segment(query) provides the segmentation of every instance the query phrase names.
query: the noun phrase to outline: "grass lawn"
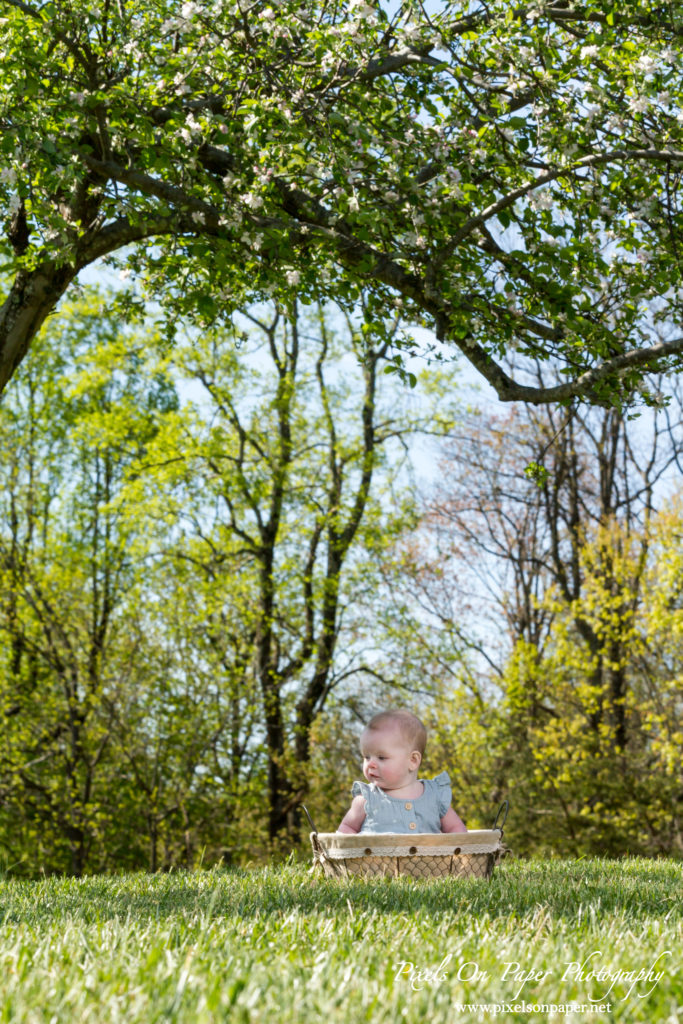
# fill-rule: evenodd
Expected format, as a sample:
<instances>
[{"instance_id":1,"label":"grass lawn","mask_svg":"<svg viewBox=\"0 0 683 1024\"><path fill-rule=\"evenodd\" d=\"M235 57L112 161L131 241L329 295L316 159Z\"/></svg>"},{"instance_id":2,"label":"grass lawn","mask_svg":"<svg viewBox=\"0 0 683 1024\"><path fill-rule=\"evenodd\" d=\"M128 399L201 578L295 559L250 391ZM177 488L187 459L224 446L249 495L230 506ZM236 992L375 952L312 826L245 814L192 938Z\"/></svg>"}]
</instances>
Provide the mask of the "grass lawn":
<instances>
[{"instance_id":1,"label":"grass lawn","mask_svg":"<svg viewBox=\"0 0 683 1024\"><path fill-rule=\"evenodd\" d=\"M676 862L635 860L503 863L491 881L327 880L297 864L251 871L213 870L193 873L0 882L0 1021L31 1024L193 1022L387 1022L404 1021L441 1024L490 1018L508 1021L682 1022L683 868Z\"/></svg>"}]
</instances>

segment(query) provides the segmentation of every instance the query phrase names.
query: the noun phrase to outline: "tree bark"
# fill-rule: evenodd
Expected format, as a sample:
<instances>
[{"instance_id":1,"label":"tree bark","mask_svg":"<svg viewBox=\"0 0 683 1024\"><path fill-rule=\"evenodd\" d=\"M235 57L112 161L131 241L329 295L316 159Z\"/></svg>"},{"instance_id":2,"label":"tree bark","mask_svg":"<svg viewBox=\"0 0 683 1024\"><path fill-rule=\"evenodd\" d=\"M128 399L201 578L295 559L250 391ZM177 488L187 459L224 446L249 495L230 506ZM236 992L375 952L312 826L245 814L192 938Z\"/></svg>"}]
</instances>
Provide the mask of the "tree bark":
<instances>
[{"instance_id":1,"label":"tree bark","mask_svg":"<svg viewBox=\"0 0 683 1024\"><path fill-rule=\"evenodd\" d=\"M0 392L3 390L27 352L33 338L49 314L53 312L58 302L76 275L75 269L69 265L58 265L47 262L32 271L19 270L7 297L0 310L0 338L4 341L0 347Z\"/></svg>"}]
</instances>

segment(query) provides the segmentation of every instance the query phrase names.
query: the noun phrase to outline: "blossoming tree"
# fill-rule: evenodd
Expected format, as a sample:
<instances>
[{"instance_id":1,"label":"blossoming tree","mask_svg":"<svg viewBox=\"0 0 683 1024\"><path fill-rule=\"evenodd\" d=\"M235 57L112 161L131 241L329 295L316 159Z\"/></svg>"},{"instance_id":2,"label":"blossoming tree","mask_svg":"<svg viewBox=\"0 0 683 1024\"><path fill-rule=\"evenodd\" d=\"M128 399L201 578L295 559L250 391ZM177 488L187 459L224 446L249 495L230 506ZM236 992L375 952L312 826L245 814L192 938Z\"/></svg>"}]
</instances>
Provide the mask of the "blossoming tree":
<instances>
[{"instance_id":1,"label":"blossoming tree","mask_svg":"<svg viewBox=\"0 0 683 1024\"><path fill-rule=\"evenodd\" d=\"M541 403L578 397L616 403L645 387L647 371L672 368L683 351L683 338L675 327L683 304L680 207L683 136L680 63L683 22L677 2L585 0L443 0L435 5L415 0L91 0L2 0L0 7L0 215L4 271L12 275L0 314L0 387L6 384L41 324L83 268L102 258L125 259L164 299L171 316L179 308L209 322L223 308L287 289L353 302L361 285L371 293L370 326L393 304L434 329L441 340L461 350L502 399ZM546 388L510 376L501 363L511 347L534 358L560 360L565 380ZM669 333L652 341L655 324Z\"/></svg>"}]
</instances>

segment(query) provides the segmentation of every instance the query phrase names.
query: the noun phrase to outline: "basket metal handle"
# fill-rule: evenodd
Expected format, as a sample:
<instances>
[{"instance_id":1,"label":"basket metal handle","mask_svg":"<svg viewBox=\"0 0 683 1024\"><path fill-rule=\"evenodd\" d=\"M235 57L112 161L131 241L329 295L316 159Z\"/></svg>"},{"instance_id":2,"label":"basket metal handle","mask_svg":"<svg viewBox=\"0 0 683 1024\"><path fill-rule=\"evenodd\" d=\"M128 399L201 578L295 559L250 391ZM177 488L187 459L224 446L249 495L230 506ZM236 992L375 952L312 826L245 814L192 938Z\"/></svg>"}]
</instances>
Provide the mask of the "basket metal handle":
<instances>
[{"instance_id":1,"label":"basket metal handle","mask_svg":"<svg viewBox=\"0 0 683 1024\"><path fill-rule=\"evenodd\" d=\"M312 819L305 805L301 804L301 807L304 812L313 832L317 834L318 831L312 820Z\"/></svg>"},{"instance_id":2,"label":"basket metal handle","mask_svg":"<svg viewBox=\"0 0 683 1024\"><path fill-rule=\"evenodd\" d=\"M324 862L328 860L325 849L318 838L318 832L312 819L305 805L301 804L301 806L312 830L310 837L313 849L313 858L314 862L311 871L314 871L318 865L322 866Z\"/></svg>"},{"instance_id":3,"label":"basket metal handle","mask_svg":"<svg viewBox=\"0 0 683 1024\"><path fill-rule=\"evenodd\" d=\"M496 815L496 817L492 826L492 830L499 829L502 837L504 827L507 817L509 809L509 802L506 798L501 804ZM499 825L499 818L503 812L503 818L501 823Z\"/></svg>"}]
</instances>

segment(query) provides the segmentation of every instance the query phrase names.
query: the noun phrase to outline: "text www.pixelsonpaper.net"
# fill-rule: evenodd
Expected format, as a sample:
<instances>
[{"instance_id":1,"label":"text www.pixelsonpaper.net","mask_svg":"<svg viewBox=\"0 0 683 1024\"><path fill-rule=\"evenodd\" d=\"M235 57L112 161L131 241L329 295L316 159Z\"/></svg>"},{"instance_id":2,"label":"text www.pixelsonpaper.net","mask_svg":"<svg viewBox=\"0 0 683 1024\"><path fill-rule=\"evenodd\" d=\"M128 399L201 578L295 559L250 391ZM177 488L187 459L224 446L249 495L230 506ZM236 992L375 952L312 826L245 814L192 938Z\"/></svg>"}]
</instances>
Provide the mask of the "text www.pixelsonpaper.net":
<instances>
[{"instance_id":1,"label":"text www.pixelsonpaper.net","mask_svg":"<svg viewBox=\"0 0 683 1024\"><path fill-rule=\"evenodd\" d=\"M554 1015L569 1014L597 1014L611 1012L611 1004L579 1003L529 1003L525 1002L513 1003L500 1002L502 1003L489 1003L453 1004L453 1010L457 1013L479 1013L485 1016L494 1016L516 1013Z\"/></svg>"}]
</instances>

